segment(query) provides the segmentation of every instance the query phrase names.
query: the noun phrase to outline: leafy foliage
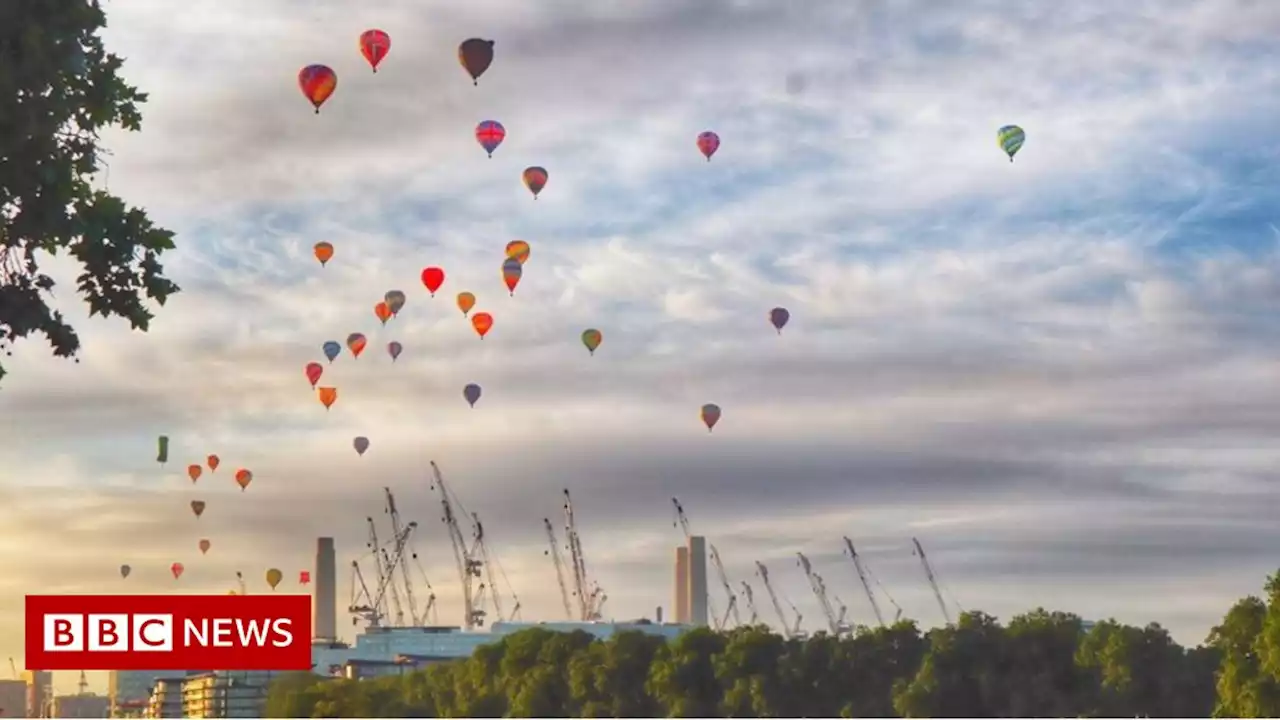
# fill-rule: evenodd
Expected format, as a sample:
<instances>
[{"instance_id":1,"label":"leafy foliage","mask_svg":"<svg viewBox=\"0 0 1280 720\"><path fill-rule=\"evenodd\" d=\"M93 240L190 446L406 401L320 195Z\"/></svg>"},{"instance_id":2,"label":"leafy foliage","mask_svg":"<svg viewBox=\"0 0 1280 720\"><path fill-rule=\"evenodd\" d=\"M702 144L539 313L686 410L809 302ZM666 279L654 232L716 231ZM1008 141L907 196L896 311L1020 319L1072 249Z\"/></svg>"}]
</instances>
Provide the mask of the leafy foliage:
<instances>
[{"instance_id":1,"label":"leafy foliage","mask_svg":"<svg viewBox=\"0 0 1280 720\"><path fill-rule=\"evenodd\" d=\"M66 253L81 267L76 289L89 305L91 315L125 317L135 329L146 331L153 316L144 303L149 298L162 305L179 288L165 277L158 257L174 247L172 232L153 225L145 212L106 192L92 189L89 180L100 166L99 131L113 125L137 131L141 121L138 107L147 96L120 79L121 58L106 52L98 34L107 22L98 0L6 0L0 3L0 347L8 350L14 340L38 333L47 337L56 356L71 357L80 349L78 336L62 315L47 304L56 283L39 265L43 256Z\"/></svg>"},{"instance_id":2,"label":"leafy foliage","mask_svg":"<svg viewBox=\"0 0 1280 720\"><path fill-rule=\"evenodd\" d=\"M282 678L270 689L266 717L957 717L1278 717L1280 710L1280 573L1266 584L1266 600L1252 597L1238 601L1202 647L1183 649L1157 623L1135 628L1109 619L1086 629L1079 616L1040 609L1015 617L1006 626L982 612L966 613L953 625L922 634L910 620L837 638L822 634L803 640L782 638L761 625L719 633L700 627L670 641L631 630L598 642L581 631L566 635L535 627L481 647L469 659L433 665L425 669L363 681L322 678L305 674Z\"/></svg>"}]
</instances>

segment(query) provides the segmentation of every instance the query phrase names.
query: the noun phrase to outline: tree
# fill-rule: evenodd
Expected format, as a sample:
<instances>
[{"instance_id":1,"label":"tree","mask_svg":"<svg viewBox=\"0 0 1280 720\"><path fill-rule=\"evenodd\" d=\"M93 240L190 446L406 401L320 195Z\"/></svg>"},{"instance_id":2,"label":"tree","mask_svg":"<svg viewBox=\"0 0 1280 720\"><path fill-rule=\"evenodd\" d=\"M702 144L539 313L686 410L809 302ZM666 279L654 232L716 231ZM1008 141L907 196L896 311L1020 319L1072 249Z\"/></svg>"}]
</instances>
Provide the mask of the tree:
<instances>
[{"instance_id":1,"label":"tree","mask_svg":"<svg viewBox=\"0 0 1280 720\"><path fill-rule=\"evenodd\" d=\"M116 196L91 188L90 179L100 166L99 131L114 124L134 132L140 128L139 106L148 98L117 75L124 61L105 50L98 34L107 22L98 0L6 0L0 3L0 347L9 351L13 341L38 333L48 338L55 356L73 357L79 349L79 338L60 312L48 306L56 282L39 267L42 256L66 252L78 265L77 289L89 305L91 315L125 317L135 329L146 331L153 316L145 305L148 298L162 305L179 288L164 276L159 256L174 247L172 232L155 226L143 210L132 207Z\"/></svg>"},{"instance_id":2,"label":"tree","mask_svg":"<svg viewBox=\"0 0 1280 720\"><path fill-rule=\"evenodd\" d=\"M1267 603L1256 597L1250 596L1239 601L1228 611L1222 623L1211 631L1208 642L1221 653L1221 664L1217 676L1217 699L1213 713L1214 717L1280 717L1280 681L1263 670L1259 650L1268 612Z\"/></svg>"}]
</instances>

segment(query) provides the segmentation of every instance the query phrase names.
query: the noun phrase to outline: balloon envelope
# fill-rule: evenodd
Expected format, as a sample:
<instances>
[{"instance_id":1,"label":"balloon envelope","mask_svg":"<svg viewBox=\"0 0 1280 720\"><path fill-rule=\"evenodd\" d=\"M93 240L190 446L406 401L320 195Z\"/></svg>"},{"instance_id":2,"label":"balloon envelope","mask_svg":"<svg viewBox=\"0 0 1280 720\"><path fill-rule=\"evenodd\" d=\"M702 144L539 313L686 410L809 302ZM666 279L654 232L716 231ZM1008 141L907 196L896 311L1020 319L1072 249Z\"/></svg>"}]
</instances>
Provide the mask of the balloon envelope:
<instances>
[{"instance_id":1,"label":"balloon envelope","mask_svg":"<svg viewBox=\"0 0 1280 720\"><path fill-rule=\"evenodd\" d=\"M601 331L591 328L583 331L581 338L584 345L589 351L592 356L601 343L603 338Z\"/></svg>"},{"instance_id":2,"label":"balloon envelope","mask_svg":"<svg viewBox=\"0 0 1280 720\"><path fill-rule=\"evenodd\" d=\"M1000 128L997 133L997 140L1000 147L1008 156L1011 162L1017 153L1025 143L1026 135L1022 128L1015 125L1009 125Z\"/></svg>"},{"instance_id":3,"label":"balloon envelope","mask_svg":"<svg viewBox=\"0 0 1280 720\"><path fill-rule=\"evenodd\" d=\"M312 362L305 365L304 373L310 384L314 388L323 373L323 366L316 362Z\"/></svg>"},{"instance_id":4,"label":"balloon envelope","mask_svg":"<svg viewBox=\"0 0 1280 720\"><path fill-rule=\"evenodd\" d=\"M522 179L525 185L536 198L545 186L549 178L547 171L543 167L531 166L523 171Z\"/></svg>"},{"instance_id":5,"label":"balloon envelope","mask_svg":"<svg viewBox=\"0 0 1280 720\"><path fill-rule=\"evenodd\" d=\"M701 417L710 432L717 423L721 415L721 410L718 405L709 403L701 407Z\"/></svg>"},{"instance_id":6,"label":"balloon envelope","mask_svg":"<svg viewBox=\"0 0 1280 720\"><path fill-rule=\"evenodd\" d=\"M265 577L268 584L273 590L277 587L282 580L284 574L278 569L272 568L266 571Z\"/></svg>"},{"instance_id":7,"label":"balloon envelope","mask_svg":"<svg viewBox=\"0 0 1280 720\"><path fill-rule=\"evenodd\" d=\"M201 516L205 509L206 505L205 501L199 500L193 500L190 504L191 509L197 518Z\"/></svg>"},{"instance_id":8,"label":"balloon envelope","mask_svg":"<svg viewBox=\"0 0 1280 720\"><path fill-rule=\"evenodd\" d=\"M314 255L323 267L333 257L334 251L334 246L328 242L319 242L314 245L313 250Z\"/></svg>"},{"instance_id":9,"label":"balloon envelope","mask_svg":"<svg viewBox=\"0 0 1280 720\"><path fill-rule=\"evenodd\" d=\"M384 296L384 300L393 315L398 314L405 304L407 298L404 292L397 290L388 290Z\"/></svg>"},{"instance_id":10,"label":"balloon envelope","mask_svg":"<svg viewBox=\"0 0 1280 720\"><path fill-rule=\"evenodd\" d=\"M365 335L361 333L351 333L347 339L347 345L354 358L358 358L365 348L367 344L367 339Z\"/></svg>"},{"instance_id":11,"label":"balloon envelope","mask_svg":"<svg viewBox=\"0 0 1280 720\"><path fill-rule=\"evenodd\" d=\"M504 262L502 266L502 274L504 282L512 295L522 276L522 265L516 258L508 257Z\"/></svg>"},{"instance_id":12,"label":"balloon envelope","mask_svg":"<svg viewBox=\"0 0 1280 720\"><path fill-rule=\"evenodd\" d=\"M197 481L201 477L203 470L202 466L198 464L190 464L187 469L187 474L193 483Z\"/></svg>"},{"instance_id":13,"label":"balloon envelope","mask_svg":"<svg viewBox=\"0 0 1280 720\"><path fill-rule=\"evenodd\" d=\"M198 546L202 554L206 554L211 547L211 542L207 539L200 539Z\"/></svg>"},{"instance_id":14,"label":"balloon envelope","mask_svg":"<svg viewBox=\"0 0 1280 720\"><path fill-rule=\"evenodd\" d=\"M330 363L337 358L341 351L341 345L336 341L327 341L322 346L323 353Z\"/></svg>"},{"instance_id":15,"label":"balloon envelope","mask_svg":"<svg viewBox=\"0 0 1280 720\"><path fill-rule=\"evenodd\" d=\"M317 391L319 399L326 409L330 408L336 401L337 397L337 388L333 387L319 387Z\"/></svg>"},{"instance_id":16,"label":"balloon envelope","mask_svg":"<svg viewBox=\"0 0 1280 720\"><path fill-rule=\"evenodd\" d=\"M531 250L529 243L522 240L513 240L506 245L505 252L505 257L516 259L521 265L525 264L529 257Z\"/></svg>"},{"instance_id":17,"label":"balloon envelope","mask_svg":"<svg viewBox=\"0 0 1280 720\"><path fill-rule=\"evenodd\" d=\"M397 341L392 341L388 343L388 353L393 361L396 361L403 351L403 345Z\"/></svg>"},{"instance_id":18,"label":"balloon envelope","mask_svg":"<svg viewBox=\"0 0 1280 720\"><path fill-rule=\"evenodd\" d=\"M353 447L359 456L363 456L370 446L370 442L368 438L363 436L358 436L353 439Z\"/></svg>"},{"instance_id":19,"label":"balloon envelope","mask_svg":"<svg viewBox=\"0 0 1280 720\"><path fill-rule=\"evenodd\" d=\"M220 463L220 458L216 455L212 454L207 457L206 462L211 472L216 470Z\"/></svg>"},{"instance_id":20,"label":"balloon envelope","mask_svg":"<svg viewBox=\"0 0 1280 720\"><path fill-rule=\"evenodd\" d=\"M708 162L718 149L720 145L720 138L715 132L709 131L704 131L697 136L696 144L701 153L705 156Z\"/></svg>"},{"instance_id":21,"label":"balloon envelope","mask_svg":"<svg viewBox=\"0 0 1280 720\"><path fill-rule=\"evenodd\" d=\"M253 473L246 469L241 469L236 472L235 479L236 483L241 487L242 491L246 489L253 480Z\"/></svg>"},{"instance_id":22,"label":"balloon envelope","mask_svg":"<svg viewBox=\"0 0 1280 720\"><path fill-rule=\"evenodd\" d=\"M375 73L379 64L387 55L391 46L391 41L389 35L383 31L375 29L365 30L360 36L359 41L360 51Z\"/></svg>"},{"instance_id":23,"label":"balloon envelope","mask_svg":"<svg viewBox=\"0 0 1280 720\"><path fill-rule=\"evenodd\" d=\"M493 324L493 318L488 312L480 312L472 316L472 323L473 327L479 336L483 339L491 329Z\"/></svg>"},{"instance_id":24,"label":"balloon envelope","mask_svg":"<svg viewBox=\"0 0 1280 720\"><path fill-rule=\"evenodd\" d=\"M499 122L491 120L485 120L478 124L475 130L475 136L477 141L490 157L495 150L500 146L505 138L506 134L504 126Z\"/></svg>"},{"instance_id":25,"label":"balloon envelope","mask_svg":"<svg viewBox=\"0 0 1280 720\"><path fill-rule=\"evenodd\" d=\"M464 399L466 399L470 406L473 407L480 398L482 394L482 389L478 384L470 383L465 386L463 391Z\"/></svg>"},{"instance_id":26,"label":"balloon envelope","mask_svg":"<svg viewBox=\"0 0 1280 720\"><path fill-rule=\"evenodd\" d=\"M465 291L459 293L457 296L457 305L461 312L466 316L474 306L476 302L476 298L474 294Z\"/></svg>"},{"instance_id":27,"label":"balloon envelope","mask_svg":"<svg viewBox=\"0 0 1280 720\"><path fill-rule=\"evenodd\" d=\"M120 573L122 578L126 578L130 575L131 571L131 566L127 564L120 565Z\"/></svg>"},{"instance_id":28,"label":"balloon envelope","mask_svg":"<svg viewBox=\"0 0 1280 720\"><path fill-rule=\"evenodd\" d=\"M789 320L790 314L788 310L781 307L774 307L769 314L769 318L771 323L779 333Z\"/></svg>"},{"instance_id":29,"label":"balloon envelope","mask_svg":"<svg viewBox=\"0 0 1280 720\"><path fill-rule=\"evenodd\" d=\"M458 52L460 63L472 78L474 84L478 85L478 79L489 67L493 61L495 41L476 38L471 38L461 43Z\"/></svg>"},{"instance_id":30,"label":"balloon envelope","mask_svg":"<svg viewBox=\"0 0 1280 720\"><path fill-rule=\"evenodd\" d=\"M421 275L421 279L424 286L433 297L437 290L442 286L445 279L445 275L443 269L436 267L428 267L423 269Z\"/></svg>"},{"instance_id":31,"label":"balloon envelope","mask_svg":"<svg viewBox=\"0 0 1280 720\"><path fill-rule=\"evenodd\" d=\"M171 565L171 572L176 581L182 575L184 571L184 567L182 563L176 562Z\"/></svg>"},{"instance_id":32,"label":"balloon envelope","mask_svg":"<svg viewBox=\"0 0 1280 720\"><path fill-rule=\"evenodd\" d=\"M304 95L312 104L317 115L321 107L333 93L336 88L337 79L333 69L321 64L313 64L305 67L298 73L298 84Z\"/></svg>"},{"instance_id":33,"label":"balloon envelope","mask_svg":"<svg viewBox=\"0 0 1280 720\"><path fill-rule=\"evenodd\" d=\"M166 435L161 435L158 437L157 448L157 462L162 464L167 463L169 451L169 437Z\"/></svg>"}]
</instances>

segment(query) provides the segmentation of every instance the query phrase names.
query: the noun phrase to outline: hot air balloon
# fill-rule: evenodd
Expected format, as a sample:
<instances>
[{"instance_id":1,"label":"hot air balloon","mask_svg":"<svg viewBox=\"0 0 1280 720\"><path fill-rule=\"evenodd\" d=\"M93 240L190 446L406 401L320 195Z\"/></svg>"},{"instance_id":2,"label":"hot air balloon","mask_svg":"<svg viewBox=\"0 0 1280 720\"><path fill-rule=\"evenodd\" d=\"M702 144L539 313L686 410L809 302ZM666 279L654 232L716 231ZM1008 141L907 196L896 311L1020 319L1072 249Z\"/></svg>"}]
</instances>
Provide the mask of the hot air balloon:
<instances>
[{"instance_id":1,"label":"hot air balloon","mask_svg":"<svg viewBox=\"0 0 1280 720\"><path fill-rule=\"evenodd\" d=\"M505 257L516 259L521 265L525 264L530 255L531 249L529 244L522 240L513 240L506 245L505 252Z\"/></svg>"},{"instance_id":2,"label":"hot air balloon","mask_svg":"<svg viewBox=\"0 0 1280 720\"><path fill-rule=\"evenodd\" d=\"M383 31L375 29L363 31L359 38L359 46L361 53L368 62L375 74L379 64L387 55L391 46L391 41L389 35Z\"/></svg>"},{"instance_id":3,"label":"hot air balloon","mask_svg":"<svg viewBox=\"0 0 1280 720\"><path fill-rule=\"evenodd\" d=\"M306 585L310 583L310 572L306 570L299 571L299 584Z\"/></svg>"},{"instance_id":4,"label":"hot air balloon","mask_svg":"<svg viewBox=\"0 0 1280 720\"><path fill-rule=\"evenodd\" d=\"M463 396L472 408L480 398L482 393L482 389L478 384L470 383L465 386L463 390Z\"/></svg>"},{"instance_id":5,"label":"hot air balloon","mask_svg":"<svg viewBox=\"0 0 1280 720\"><path fill-rule=\"evenodd\" d=\"M388 290L384 296L384 300L390 309L393 316L398 314L405 304L407 298L403 291L395 290Z\"/></svg>"},{"instance_id":6,"label":"hot air balloon","mask_svg":"<svg viewBox=\"0 0 1280 720\"><path fill-rule=\"evenodd\" d=\"M202 554L206 554L211 547L211 542L207 539L201 539L198 544L198 546Z\"/></svg>"},{"instance_id":7,"label":"hot air balloon","mask_svg":"<svg viewBox=\"0 0 1280 720\"><path fill-rule=\"evenodd\" d=\"M603 338L601 331L591 328L583 331L581 337L582 342L589 351L589 354L594 355L594 353L601 343Z\"/></svg>"},{"instance_id":8,"label":"hot air balloon","mask_svg":"<svg viewBox=\"0 0 1280 720\"><path fill-rule=\"evenodd\" d=\"M720 145L720 138L715 132L709 131L704 131L697 136L696 144L701 153L705 156L708 162L718 149Z\"/></svg>"},{"instance_id":9,"label":"hot air balloon","mask_svg":"<svg viewBox=\"0 0 1280 720\"><path fill-rule=\"evenodd\" d=\"M481 312L472 316L472 323L473 327L479 336L483 339L490 330L493 324L493 318L488 312Z\"/></svg>"},{"instance_id":10,"label":"hot air balloon","mask_svg":"<svg viewBox=\"0 0 1280 720\"><path fill-rule=\"evenodd\" d=\"M504 282L508 288L511 295L514 296L514 290L518 284L522 276L522 266L518 259L509 256L503 263L501 270Z\"/></svg>"},{"instance_id":11,"label":"hot air balloon","mask_svg":"<svg viewBox=\"0 0 1280 720\"><path fill-rule=\"evenodd\" d=\"M156 461L162 465L168 462L169 448L169 437L166 435L160 435L158 438L158 451Z\"/></svg>"},{"instance_id":12,"label":"hot air balloon","mask_svg":"<svg viewBox=\"0 0 1280 720\"><path fill-rule=\"evenodd\" d=\"M359 456L363 456L370 446L370 442L368 438L363 436L358 436L353 439L353 447Z\"/></svg>"},{"instance_id":13,"label":"hot air balloon","mask_svg":"<svg viewBox=\"0 0 1280 720\"><path fill-rule=\"evenodd\" d=\"M332 257L334 253L334 247L331 243L322 241L315 244L313 248L313 254L323 267Z\"/></svg>"},{"instance_id":14,"label":"hot air balloon","mask_svg":"<svg viewBox=\"0 0 1280 720\"><path fill-rule=\"evenodd\" d=\"M131 571L131 566L127 564L122 564L120 567L120 574L122 578L126 578L130 575Z\"/></svg>"},{"instance_id":15,"label":"hot air balloon","mask_svg":"<svg viewBox=\"0 0 1280 720\"><path fill-rule=\"evenodd\" d=\"M347 339L347 345L354 358L358 358L365 348L367 344L367 338L361 333L351 333Z\"/></svg>"},{"instance_id":16,"label":"hot air balloon","mask_svg":"<svg viewBox=\"0 0 1280 720\"><path fill-rule=\"evenodd\" d=\"M312 362L305 365L304 373L313 390L323 373L323 366L316 362Z\"/></svg>"},{"instance_id":17,"label":"hot air balloon","mask_svg":"<svg viewBox=\"0 0 1280 720\"><path fill-rule=\"evenodd\" d=\"M477 141L491 158L493 153L502 143L506 135L504 126L499 122L491 120L485 120L478 124L475 130L475 136Z\"/></svg>"},{"instance_id":18,"label":"hot air balloon","mask_svg":"<svg viewBox=\"0 0 1280 720\"><path fill-rule=\"evenodd\" d=\"M780 307L774 307L769 314L769 320L780 336L781 331L789 320L790 314L787 309Z\"/></svg>"},{"instance_id":19,"label":"hot air balloon","mask_svg":"<svg viewBox=\"0 0 1280 720\"><path fill-rule=\"evenodd\" d=\"M194 483L202 476L203 468L198 464L190 464L187 469L187 473L192 482Z\"/></svg>"},{"instance_id":20,"label":"hot air balloon","mask_svg":"<svg viewBox=\"0 0 1280 720\"><path fill-rule=\"evenodd\" d=\"M246 469L239 469L235 475L235 481L244 492L253 480L253 473Z\"/></svg>"},{"instance_id":21,"label":"hot air balloon","mask_svg":"<svg viewBox=\"0 0 1280 720\"><path fill-rule=\"evenodd\" d=\"M326 341L322 346L322 352L331 364L339 355L342 348L339 342L330 340L332 341Z\"/></svg>"},{"instance_id":22,"label":"hot air balloon","mask_svg":"<svg viewBox=\"0 0 1280 720\"><path fill-rule=\"evenodd\" d=\"M387 351L394 363L401 354L403 350L403 345L397 341L388 342Z\"/></svg>"},{"instance_id":23,"label":"hot air balloon","mask_svg":"<svg viewBox=\"0 0 1280 720\"><path fill-rule=\"evenodd\" d=\"M207 456L206 462L211 472L215 471L220 464L220 459L216 454L212 454Z\"/></svg>"},{"instance_id":24,"label":"hot air balloon","mask_svg":"<svg viewBox=\"0 0 1280 720\"><path fill-rule=\"evenodd\" d=\"M386 302L378 302L374 307L374 311L375 315L379 320L384 327L386 323L392 316L391 310Z\"/></svg>"},{"instance_id":25,"label":"hot air balloon","mask_svg":"<svg viewBox=\"0 0 1280 720\"><path fill-rule=\"evenodd\" d=\"M1015 125L1009 125L999 128L997 135L998 144L1001 148L1008 156L1012 164L1014 157L1021 148L1025 142L1026 136L1022 128Z\"/></svg>"},{"instance_id":26,"label":"hot air balloon","mask_svg":"<svg viewBox=\"0 0 1280 720\"><path fill-rule=\"evenodd\" d=\"M476 302L476 298L474 294L465 291L459 293L457 296L457 305L461 312L466 316L474 306Z\"/></svg>"},{"instance_id":27,"label":"hot air balloon","mask_svg":"<svg viewBox=\"0 0 1280 720\"><path fill-rule=\"evenodd\" d=\"M272 568L266 571L265 577L269 586L274 590L283 579L283 573L278 569Z\"/></svg>"},{"instance_id":28,"label":"hot air balloon","mask_svg":"<svg viewBox=\"0 0 1280 720\"><path fill-rule=\"evenodd\" d=\"M320 387L318 390L318 396L321 403L328 409L336 402L337 396L337 388L333 387Z\"/></svg>"},{"instance_id":29,"label":"hot air balloon","mask_svg":"<svg viewBox=\"0 0 1280 720\"><path fill-rule=\"evenodd\" d=\"M171 565L171 572L175 580L180 578L184 571L184 567L182 563L176 562Z\"/></svg>"},{"instance_id":30,"label":"hot air balloon","mask_svg":"<svg viewBox=\"0 0 1280 720\"><path fill-rule=\"evenodd\" d=\"M298 84L304 95L314 106L316 115L320 113L320 108L332 94L336 88L337 79L336 75L332 69L322 64L315 64L304 67L298 74Z\"/></svg>"},{"instance_id":31,"label":"hot air balloon","mask_svg":"<svg viewBox=\"0 0 1280 720\"><path fill-rule=\"evenodd\" d=\"M549 178L547 171L543 167L532 166L525 169L522 176L526 186L536 199L546 184Z\"/></svg>"},{"instance_id":32,"label":"hot air balloon","mask_svg":"<svg viewBox=\"0 0 1280 720\"><path fill-rule=\"evenodd\" d=\"M421 276L421 281L433 298L435 293L442 286L445 279L445 274L442 268L436 267L428 267L423 269Z\"/></svg>"},{"instance_id":33,"label":"hot air balloon","mask_svg":"<svg viewBox=\"0 0 1280 720\"><path fill-rule=\"evenodd\" d=\"M190 502L190 507L197 518L201 517L202 513L204 512L206 505L205 501L199 500L194 500Z\"/></svg>"},{"instance_id":34,"label":"hot air balloon","mask_svg":"<svg viewBox=\"0 0 1280 720\"><path fill-rule=\"evenodd\" d=\"M478 85L478 79L489 67L493 61L495 41L476 38L471 38L460 44L458 52L460 63L473 79L473 84Z\"/></svg>"},{"instance_id":35,"label":"hot air balloon","mask_svg":"<svg viewBox=\"0 0 1280 720\"><path fill-rule=\"evenodd\" d=\"M719 406L715 404L704 404L701 409L701 417L709 432L711 432L721 416L721 410Z\"/></svg>"}]
</instances>

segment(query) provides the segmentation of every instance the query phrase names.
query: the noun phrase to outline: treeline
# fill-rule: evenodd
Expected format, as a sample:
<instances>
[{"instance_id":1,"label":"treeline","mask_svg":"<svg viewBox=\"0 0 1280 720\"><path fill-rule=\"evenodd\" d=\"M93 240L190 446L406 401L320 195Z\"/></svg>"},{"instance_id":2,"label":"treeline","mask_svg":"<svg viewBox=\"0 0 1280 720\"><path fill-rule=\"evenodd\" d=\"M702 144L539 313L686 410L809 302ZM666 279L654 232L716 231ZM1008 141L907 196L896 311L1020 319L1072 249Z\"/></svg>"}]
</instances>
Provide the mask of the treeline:
<instances>
[{"instance_id":1,"label":"treeline","mask_svg":"<svg viewBox=\"0 0 1280 720\"><path fill-rule=\"evenodd\" d=\"M1265 600L1253 596L1237 602L1201 647L1182 648L1157 623L1140 628L1106 620L1085 631L1079 616L1039 610L1014 618L1005 626L983 612L967 612L953 625L921 634L911 621L836 638L821 634L805 640L788 640L761 626L720 633L698 628L672 641L631 631L600 642L583 632L563 633L531 628L477 649L471 658L400 675L361 681L321 678L307 673L282 678L272 687L264 714L269 717L860 717L1280 717L1280 574L1268 580Z\"/></svg>"}]
</instances>

